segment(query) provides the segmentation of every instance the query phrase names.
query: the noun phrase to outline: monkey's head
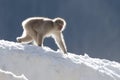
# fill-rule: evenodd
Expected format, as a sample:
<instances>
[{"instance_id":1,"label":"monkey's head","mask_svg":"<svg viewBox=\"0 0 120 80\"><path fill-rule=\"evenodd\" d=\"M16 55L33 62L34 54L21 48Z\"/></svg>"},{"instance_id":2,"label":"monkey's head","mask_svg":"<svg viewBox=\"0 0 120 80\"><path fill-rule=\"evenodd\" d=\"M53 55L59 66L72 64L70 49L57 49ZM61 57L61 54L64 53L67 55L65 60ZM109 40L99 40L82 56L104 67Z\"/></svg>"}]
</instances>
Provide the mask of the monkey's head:
<instances>
[{"instance_id":1,"label":"monkey's head","mask_svg":"<svg viewBox=\"0 0 120 80\"><path fill-rule=\"evenodd\" d=\"M61 32L62 31L65 29L66 25L66 23L64 19L60 18L55 18L54 20L55 26L56 24L58 28Z\"/></svg>"}]
</instances>

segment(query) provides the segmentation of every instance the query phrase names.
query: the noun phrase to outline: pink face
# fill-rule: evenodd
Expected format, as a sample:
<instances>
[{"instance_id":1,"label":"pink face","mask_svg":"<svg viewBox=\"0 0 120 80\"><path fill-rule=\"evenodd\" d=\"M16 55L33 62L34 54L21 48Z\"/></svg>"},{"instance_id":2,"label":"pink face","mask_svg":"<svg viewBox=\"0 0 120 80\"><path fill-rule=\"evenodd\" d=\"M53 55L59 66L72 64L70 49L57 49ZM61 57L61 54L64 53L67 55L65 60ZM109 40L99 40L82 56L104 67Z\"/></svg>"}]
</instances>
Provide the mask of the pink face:
<instances>
[{"instance_id":1,"label":"pink face","mask_svg":"<svg viewBox=\"0 0 120 80\"><path fill-rule=\"evenodd\" d=\"M56 22L54 22L58 25L58 29L61 30L62 30L64 23L62 20L56 20Z\"/></svg>"}]
</instances>

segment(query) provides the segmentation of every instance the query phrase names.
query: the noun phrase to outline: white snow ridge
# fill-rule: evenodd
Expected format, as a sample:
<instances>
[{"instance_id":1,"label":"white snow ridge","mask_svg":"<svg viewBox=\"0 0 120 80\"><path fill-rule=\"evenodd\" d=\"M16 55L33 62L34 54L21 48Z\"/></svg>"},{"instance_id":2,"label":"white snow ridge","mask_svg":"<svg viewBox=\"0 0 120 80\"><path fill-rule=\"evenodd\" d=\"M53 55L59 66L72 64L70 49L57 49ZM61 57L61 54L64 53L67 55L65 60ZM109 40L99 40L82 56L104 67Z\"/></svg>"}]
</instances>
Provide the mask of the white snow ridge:
<instances>
[{"instance_id":1,"label":"white snow ridge","mask_svg":"<svg viewBox=\"0 0 120 80\"><path fill-rule=\"evenodd\" d=\"M0 69L0 80L27 80L24 75L18 76L17 76L11 72L5 71L4 71Z\"/></svg>"},{"instance_id":2,"label":"white snow ridge","mask_svg":"<svg viewBox=\"0 0 120 80\"><path fill-rule=\"evenodd\" d=\"M45 47L43 48L31 45L23 44L12 42L1 40L0 41L0 80L120 80L120 63L103 59L94 58L90 58L87 54L83 55L77 55L70 53L67 54L69 55L62 54L62 53L58 51L54 51L51 49L47 47ZM17 75L19 76L16 76ZM20 76L21 75L23 76Z\"/></svg>"}]
</instances>

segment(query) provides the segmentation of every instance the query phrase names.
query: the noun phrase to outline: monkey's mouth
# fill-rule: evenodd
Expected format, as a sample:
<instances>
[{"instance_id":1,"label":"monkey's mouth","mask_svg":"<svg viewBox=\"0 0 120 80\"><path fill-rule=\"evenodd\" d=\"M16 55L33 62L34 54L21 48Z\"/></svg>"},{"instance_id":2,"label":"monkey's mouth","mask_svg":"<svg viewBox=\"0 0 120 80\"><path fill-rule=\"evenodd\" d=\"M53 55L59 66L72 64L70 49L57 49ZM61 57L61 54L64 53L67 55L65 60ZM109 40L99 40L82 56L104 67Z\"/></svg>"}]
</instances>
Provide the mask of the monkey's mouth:
<instances>
[{"instance_id":1,"label":"monkey's mouth","mask_svg":"<svg viewBox=\"0 0 120 80\"><path fill-rule=\"evenodd\" d=\"M60 26L59 24L58 29L61 30L63 26L61 24Z\"/></svg>"}]
</instances>

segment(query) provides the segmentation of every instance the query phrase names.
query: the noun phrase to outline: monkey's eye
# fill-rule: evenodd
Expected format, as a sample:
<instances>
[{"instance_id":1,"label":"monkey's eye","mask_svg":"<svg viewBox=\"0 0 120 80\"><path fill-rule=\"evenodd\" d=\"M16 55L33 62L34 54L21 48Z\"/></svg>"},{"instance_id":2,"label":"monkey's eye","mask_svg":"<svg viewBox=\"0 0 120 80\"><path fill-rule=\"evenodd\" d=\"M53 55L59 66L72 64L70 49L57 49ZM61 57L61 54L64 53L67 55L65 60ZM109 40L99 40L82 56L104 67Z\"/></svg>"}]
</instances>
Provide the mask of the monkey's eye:
<instances>
[{"instance_id":1,"label":"monkey's eye","mask_svg":"<svg viewBox=\"0 0 120 80\"><path fill-rule=\"evenodd\" d=\"M59 25L63 25L64 24L61 20L57 20L56 23Z\"/></svg>"},{"instance_id":2,"label":"monkey's eye","mask_svg":"<svg viewBox=\"0 0 120 80\"><path fill-rule=\"evenodd\" d=\"M59 21L57 21L57 23L62 23Z\"/></svg>"},{"instance_id":3,"label":"monkey's eye","mask_svg":"<svg viewBox=\"0 0 120 80\"><path fill-rule=\"evenodd\" d=\"M58 24L64 25L63 24L63 22L59 21L58 20Z\"/></svg>"}]
</instances>

